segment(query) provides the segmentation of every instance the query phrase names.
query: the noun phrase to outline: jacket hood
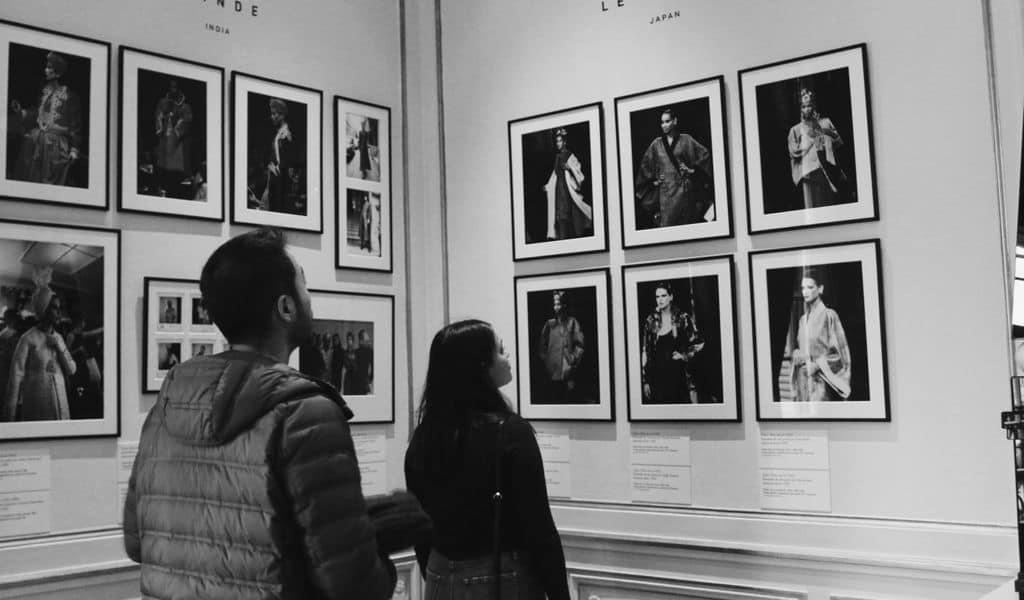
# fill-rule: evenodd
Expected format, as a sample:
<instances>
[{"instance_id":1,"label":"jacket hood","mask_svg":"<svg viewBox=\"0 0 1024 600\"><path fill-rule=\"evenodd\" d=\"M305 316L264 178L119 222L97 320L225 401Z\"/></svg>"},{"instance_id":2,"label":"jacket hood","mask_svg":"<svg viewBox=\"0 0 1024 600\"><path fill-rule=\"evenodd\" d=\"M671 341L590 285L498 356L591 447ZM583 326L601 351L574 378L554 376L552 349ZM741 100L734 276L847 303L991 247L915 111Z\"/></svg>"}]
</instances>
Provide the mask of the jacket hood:
<instances>
[{"instance_id":1,"label":"jacket hood","mask_svg":"<svg viewBox=\"0 0 1024 600\"><path fill-rule=\"evenodd\" d=\"M307 376L266 356L255 353L230 350L221 354L194 358L173 368L168 375L155 410L163 410L163 421L170 435L191 445L219 445L227 442L248 429L259 419L283 402L319 395L327 397L339 404L348 419L354 416L341 397L328 383Z\"/></svg>"}]
</instances>

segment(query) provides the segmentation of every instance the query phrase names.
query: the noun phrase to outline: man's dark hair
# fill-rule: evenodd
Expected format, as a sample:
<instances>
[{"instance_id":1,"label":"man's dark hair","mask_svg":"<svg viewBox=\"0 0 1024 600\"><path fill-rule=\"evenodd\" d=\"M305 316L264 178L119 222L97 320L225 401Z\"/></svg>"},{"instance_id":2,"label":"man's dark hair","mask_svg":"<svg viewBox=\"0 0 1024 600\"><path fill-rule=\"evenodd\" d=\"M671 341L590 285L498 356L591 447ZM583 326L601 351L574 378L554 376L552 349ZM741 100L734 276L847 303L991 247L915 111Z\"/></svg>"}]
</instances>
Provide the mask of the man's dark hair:
<instances>
[{"instance_id":1,"label":"man's dark hair","mask_svg":"<svg viewBox=\"0 0 1024 600\"><path fill-rule=\"evenodd\" d=\"M260 229L234 237L215 250L203 267L200 283L203 302L212 320L230 343L239 343L261 338L269 332L273 308L278 298L283 295L297 297L295 283L296 269L286 250L286 237L280 230L269 228Z\"/></svg>"}]
</instances>

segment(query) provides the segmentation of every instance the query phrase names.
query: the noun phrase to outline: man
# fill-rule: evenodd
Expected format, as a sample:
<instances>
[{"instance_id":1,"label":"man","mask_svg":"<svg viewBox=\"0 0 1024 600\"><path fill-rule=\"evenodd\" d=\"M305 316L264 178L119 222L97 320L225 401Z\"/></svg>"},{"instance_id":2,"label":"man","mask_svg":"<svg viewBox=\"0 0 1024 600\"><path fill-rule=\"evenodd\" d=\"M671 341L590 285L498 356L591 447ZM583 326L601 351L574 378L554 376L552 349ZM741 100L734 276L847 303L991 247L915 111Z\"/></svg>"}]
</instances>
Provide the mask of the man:
<instances>
[{"instance_id":1,"label":"man","mask_svg":"<svg viewBox=\"0 0 1024 600\"><path fill-rule=\"evenodd\" d=\"M643 155L635 178L636 216L636 225L638 229L672 226L706 222L706 214L713 203L713 168L711 155L708 149L688 134L679 132L677 116L670 107L661 112L660 121L662 135L654 139L648 146Z\"/></svg>"},{"instance_id":2,"label":"man","mask_svg":"<svg viewBox=\"0 0 1024 600\"><path fill-rule=\"evenodd\" d=\"M851 355L843 326L836 311L826 306L821 298L825 290L818 273L810 269L803 271L801 280L802 310L795 325L791 323L783 359L791 362L791 373L785 382L792 391L792 402L819 402L847 400L851 393Z\"/></svg>"},{"instance_id":3,"label":"man","mask_svg":"<svg viewBox=\"0 0 1024 600\"><path fill-rule=\"evenodd\" d=\"M791 173L794 184L800 188L805 209L827 206L851 201L847 189L847 176L837 164L835 150L843 144L841 137L830 119L819 114L814 93L806 89L801 89L800 94L801 121L791 128L788 137L788 147L791 160Z\"/></svg>"},{"instance_id":4,"label":"man","mask_svg":"<svg viewBox=\"0 0 1024 600\"><path fill-rule=\"evenodd\" d=\"M556 149L552 173L544 187L547 198L547 240L564 240L592 235L592 207L585 202L583 183L585 176L582 169L582 164L568 147L567 139L568 135L566 129L560 128L555 131L555 143Z\"/></svg>"},{"instance_id":5,"label":"man","mask_svg":"<svg viewBox=\"0 0 1024 600\"><path fill-rule=\"evenodd\" d=\"M21 335L21 316L19 311L13 308L6 308L3 313L3 321L4 327L0 334L0 406L4 405L9 377L15 348Z\"/></svg>"},{"instance_id":6,"label":"man","mask_svg":"<svg viewBox=\"0 0 1024 600\"><path fill-rule=\"evenodd\" d=\"M194 358L170 371L143 428L124 509L124 544L129 557L141 563L141 590L144 597L206 599L227 598L383 600L389 598L396 581L395 570L378 543L360 487L360 474L347 420L353 415L342 399L328 384L308 377L286 366L292 350L310 340L313 326L310 297L302 269L285 248L285 238L279 231L264 228L233 238L215 250L202 270L200 285L207 311L230 344L226 353Z\"/></svg>"},{"instance_id":7,"label":"man","mask_svg":"<svg viewBox=\"0 0 1024 600\"><path fill-rule=\"evenodd\" d=\"M170 80L168 92L158 101L154 114L155 132L158 141L155 150L155 169L160 195L174 198L187 199L188 195L182 193L183 183L191 170L191 130L193 119L192 108L176 80Z\"/></svg>"},{"instance_id":8,"label":"man","mask_svg":"<svg viewBox=\"0 0 1024 600\"><path fill-rule=\"evenodd\" d=\"M13 353L2 415L2 419L8 421L46 421L70 419L70 413L66 381L77 372L77 366L62 336L55 326L63 320L63 302L49 286L47 282L39 285L32 297L33 310L39 321L20 337Z\"/></svg>"},{"instance_id":9,"label":"man","mask_svg":"<svg viewBox=\"0 0 1024 600\"><path fill-rule=\"evenodd\" d=\"M584 353L584 338L581 327L576 319L565 312L565 292L560 290L552 293L553 318L547 320L542 329L538 349L538 354L545 368L549 382L547 396L543 400L548 403L569 403L576 395L575 373Z\"/></svg>"},{"instance_id":10,"label":"man","mask_svg":"<svg viewBox=\"0 0 1024 600\"><path fill-rule=\"evenodd\" d=\"M373 349L369 333L364 329L360 329L358 333L359 346L355 351L355 366L352 386L355 394L368 394L372 393L373 374Z\"/></svg>"}]
</instances>

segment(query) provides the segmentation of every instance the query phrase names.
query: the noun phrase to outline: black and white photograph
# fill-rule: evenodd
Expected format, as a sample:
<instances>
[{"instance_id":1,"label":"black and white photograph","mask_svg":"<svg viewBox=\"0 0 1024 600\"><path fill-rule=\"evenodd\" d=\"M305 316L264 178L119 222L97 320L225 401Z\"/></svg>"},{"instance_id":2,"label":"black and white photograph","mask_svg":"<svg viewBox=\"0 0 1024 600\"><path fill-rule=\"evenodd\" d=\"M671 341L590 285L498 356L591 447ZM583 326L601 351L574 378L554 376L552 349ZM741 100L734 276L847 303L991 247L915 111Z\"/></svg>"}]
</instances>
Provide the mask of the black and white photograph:
<instances>
[{"instance_id":1,"label":"black and white photograph","mask_svg":"<svg viewBox=\"0 0 1024 600\"><path fill-rule=\"evenodd\" d=\"M604 269L537 276L522 276L515 279L516 299L517 383L520 415L532 420L613 420L611 338L609 314L609 271Z\"/></svg>"},{"instance_id":2,"label":"black and white photograph","mask_svg":"<svg viewBox=\"0 0 1024 600\"><path fill-rule=\"evenodd\" d=\"M335 387L355 414L350 423L393 423L395 418L394 387L395 343L394 296L386 295L318 290L310 290L313 318L313 336L293 352L288 364L309 376L326 382Z\"/></svg>"},{"instance_id":3,"label":"black and white photograph","mask_svg":"<svg viewBox=\"0 0 1024 600\"><path fill-rule=\"evenodd\" d=\"M191 345L191 356L194 357L211 355L215 353L215 342L211 341L207 342L193 342Z\"/></svg>"},{"instance_id":4,"label":"black and white photograph","mask_svg":"<svg viewBox=\"0 0 1024 600\"><path fill-rule=\"evenodd\" d=\"M0 102L6 108L0 122L0 131L6 131L6 141L0 147L0 162L4 170L0 185L0 195L21 200L49 202L104 209L108 208L107 143L110 43L68 35L0 20L0 62L6 73L5 81L0 84Z\"/></svg>"},{"instance_id":5,"label":"black and white photograph","mask_svg":"<svg viewBox=\"0 0 1024 600\"><path fill-rule=\"evenodd\" d=\"M118 318L119 233L111 230L46 226L0 220L0 307L4 324L0 332L0 440L113 435L118 434Z\"/></svg>"},{"instance_id":6,"label":"black and white photograph","mask_svg":"<svg viewBox=\"0 0 1024 600\"><path fill-rule=\"evenodd\" d=\"M374 323L369 321L327 320L313 319L313 334L310 340L299 348L299 370L306 375L328 382L345 397L369 395L373 394L374 368Z\"/></svg>"},{"instance_id":7,"label":"black and white photograph","mask_svg":"<svg viewBox=\"0 0 1024 600\"><path fill-rule=\"evenodd\" d=\"M758 407L758 420L889 420L889 415L880 265L880 243L876 240L860 242L750 253L753 301Z\"/></svg>"},{"instance_id":8,"label":"black and white photograph","mask_svg":"<svg viewBox=\"0 0 1024 600\"><path fill-rule=\"evenodd\" d=\"M335 130L336 224L335 267L340 268L389 272L393 270L392 256L390 108L372 103L334 96Z\"/></svg>"},{"instance_id":9,"label":"black and white photograph","mask_svg":"<svg viewBox=\"0 0 1024 600\"><path fill-rule=\"evenodd\" d=\"M161 342L157 344L158 357L157 355L157 369L166 372L181 363L181 342Z\"/></svg>"},{"instance_id":10,"label":"black and white photograph","mask_svg":"<svg viewBox=\"0 0 1024 600\"><path fill-rule=\"evenodd\" d=\"M869 92L865 43L836 50L739 71L747 183L749 227L750 233L877 219Z\"/></svg>"},{"instance_id":11,"label":"black and white photograph","mask_svg":"<svg viewBox=\"0 0 1024 600\"><path fill-rule=\"evenodd\" d=\"M198 328L206 326L213 326L212 320L204 304L201 296L194 296L190 298L191 308L191 324L194 328Z\"/></svg>"},{"instance_id":12,"label":"black and white photograph","mask_svg":"<svg viewBox=\"0 0 1024 600\"><path fill-rule=\"evenodd\" d=\"M286 229L322 232L322 91L278 82L234 71L232 75L233 137L232 222L259 225L270 225Z\"/></svg>"},{"instance_id":13,"label":"black and white photograph","mask_svg":"<svg viewBox=\"0 0 1024 600\"><path fill-rule=\"evenodd\" d=\"M181 330L182 320L181 310L182 300L182 296L165 296L161 295L158 301L159 305L158 322L160 329L177 330Z\"/></svg>"},{"instance_id":14,"label":"black and white photograph","mask_svg":"<svg viewBox=\"0 0 1024 600\"><path fill-rule=\"evenodd\" d=\"M224 351L227 345L203 304L198 280L151 277L145 277L143 281L143 326L142 392L151 393L159 391L170 369L195 357L214 354Z\"/></svg>"},{"instance_id":15,"label":"black and white photograph","mask_svg":"<svg viewBox=\"0 0 1024 600\"><path fill-rule=\"evenodd\" d=\"M732 225L724 103L724 77L717 77L616 98L615 102L622 204L622 231L624 248L731 236Z\"/></svg>"},{"instance_id":16,"label":"black and white photograph","mask_svg":"<svg viewBox=\"0 0 1024 600\"><path fill-rule=\"evenodd\" d=\"M182 60L122 46L120 50L120 106L121 128L119 151L121 165L119 207L122 211L151 213L210 220L223 220L224 189L223 174L223 68Z\"/></svg>"},{"instance_id":17,"label":"black and white photograph","mask_svg":"<svg viewBox=\"0 0 1024 600\"><path fill-rule=\"evenodd\" d=\"M684 261L673 261L624 266L623 275L630 420L738 421L740 417L733 281L734 269L732 257L724 256Z\"/></svg>"},{"instance_id":18,"label":"black and white photograph","mask_svg":"<svg viewBox=\"0 0 1024 600\"><path fill-rule=\"evenodd\" d=\"M607 249L606 210L603 139L603 111L600 104L591 104L561 111L509 121L510 178L512 189L513 258L517 260L549 256L603 251Z\"/></svg>"}]
</instances>

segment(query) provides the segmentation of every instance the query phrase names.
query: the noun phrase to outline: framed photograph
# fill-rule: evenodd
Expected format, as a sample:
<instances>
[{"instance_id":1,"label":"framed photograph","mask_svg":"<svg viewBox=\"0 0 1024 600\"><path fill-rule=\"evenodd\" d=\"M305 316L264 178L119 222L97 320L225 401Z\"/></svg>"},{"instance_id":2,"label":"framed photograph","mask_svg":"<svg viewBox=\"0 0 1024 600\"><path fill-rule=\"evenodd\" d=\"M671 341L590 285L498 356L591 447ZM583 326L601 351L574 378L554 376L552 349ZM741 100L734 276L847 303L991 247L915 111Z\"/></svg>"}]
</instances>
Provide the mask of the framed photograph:
<instances>
[{"instance_id":1,"label":"framed photograph","mask_svg":"<svg viewBox=\"0 0 1024 600\"><path fill-rule=\"evenodd\" d=\"M748 205L748 229L752 233L878 219L878 211L874 172L869 91L865 43L836 50L744 70L739 72Z\"/></svg>"},{"instance_id":2,"label":"framed photograph","mask_svg":"<svg viewBox=\"0 0 1024 600\"><path fill-rule=\"evenodd\" d=\"M732 236L732 223L725 121L724 77L716 77L618 98L615 102L620 176L622 188L622 237L624 248Z\"/></svg>"},{"instance_id":3,"label":"framed photograph","mask_svg":"<svg viewBox=\"0 0 1024 600\"><path fill-rule=\"evenodd\" d=\"M339 391L355 415L351 423L395 423L394 392L394 296L310 289L314 319L314 333L309 343L297 349L292 355L290 365L305 374L330 383Z\"/></svg>"},{"instance_id":4,"label":"framed photograph","mask_svg":"<svg viewBox=\"0 0 1024 600\"><path fill-rule=\"evenodd\" d=\"M224 219L223 139L224 111L224 69L216 67L121 46L119 53L120 71L119 210L220 221Z\"/></svg>"},{"instance_id":5,"label":"framed photograph","mask_svg":"<svg viewBox=\"0 0 1024 600\"><path fill-rule=\"evenodd\" d=\"M322 233L322 91L293 85L233 71L232 80L233 144L232 149L232 223L266 225L287 229Z\"/></svg>"},{"instance_id":6,"label":"framed photograph","mask_svg":"<svg viewBox=\"0 0 1024 600\"><path fill-rule=\"evenodd\" d=\"M0 333L0 441L52 438L119 436L119 373L120 231L105 229L45 225L15 221L0 221L0 301L4 326Z\"/></svg>"},{"instance_id":7,"label":"framed photograph","mask_svg":"<svg viewBox=\"0 0 1024 600\"><path fill-rule=\"evenodd\" d=\"M750 253L750 266L755 342L755 364L758 420L886 421L890 419L888 392L879 240L856 242Z\"/></svg>"},{"instance_id":8,"label":"framed photograph","mask_svg":"<svg viewBox=\"0 0 1024 600\"><path fill-rule=\"evenodd\" d=\"M730 255L702 259L623 266L623 277L628 375L628 417L630 421L740 421L738 353L735 327L734 266Z\"/></svg>"},{"instance_id":9,"label":"framed photograph","mask_svg":"<svg viewBox=\"0 0 1024 600\"><path fill-rule=\"evenodd\" d=\"M607 247L607 230L603 127L603 109L599 102L556 112L510 121L508 125L512 208L513 255L515 261L540 257L606 251Z\"/></svg>"},{"instance_id":10,"label":"framed photograph","mask_svg":"<svg viewBox=\"0 0 1024 600\"><path fill-rule=\"evenodd\" d=\"M5 109L0 117L0 131L6 132L6 142L0 146L0 163L4 169L0 184L0 196L23 200L55 203L107 210L109 184L107 175L108 137L110 44L99 41L0 20L0 60L6 80L0 86L0 103Z\"/></svg>"},{"instance_id":11,"label":"framed photograph","mask_svg":"<svg viewBox=\"0 0 1024 600\"><path fill-rule=\"evenodd\" d=\"M337 96L335 96L335 146L336 216L335 257L336 267L391 272L393 268L392 256L391 147L390 138L390 108Z\"/></svg>"},{"instance_id":12,"label":"framed photograph","mask_svg":"<svg viewBox=\"0 0 1024 600\"><path fill-rule=\"evenodd\" d=\"M146 277L144 281L143 315L143 357L142 392L147 393L159 392L168 371L178 364L194 357L219 353L227 349L227 342L213 323L203 304L198 280Z\"/></svg>"},{"instance_id":13,"label":"framed photograph","mask_svg":"<svg viewBox=\"0 0 1024 600\"><path fill-rule=\"evenodd\" d=\"M609 269L603 268L544 275L515 277L515 282L518 412L529 420L614 421L612 338L610 315Z\"/></svg>"}]
</instances>

